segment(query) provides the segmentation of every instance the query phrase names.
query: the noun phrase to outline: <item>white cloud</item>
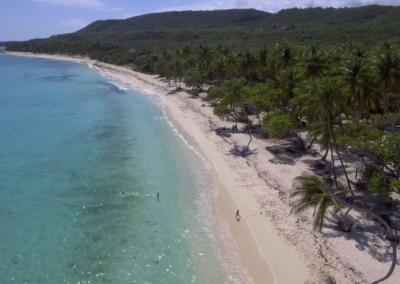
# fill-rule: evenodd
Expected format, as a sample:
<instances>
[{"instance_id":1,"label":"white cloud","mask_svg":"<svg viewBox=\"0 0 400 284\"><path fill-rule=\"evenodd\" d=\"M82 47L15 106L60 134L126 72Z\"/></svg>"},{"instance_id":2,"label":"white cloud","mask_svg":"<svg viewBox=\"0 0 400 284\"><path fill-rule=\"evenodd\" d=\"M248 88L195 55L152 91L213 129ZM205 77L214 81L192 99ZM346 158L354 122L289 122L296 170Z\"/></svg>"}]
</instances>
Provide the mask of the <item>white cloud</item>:
<instances>
[{"instance_id":1,"label":"white cloud","mask_svg":"<svg viewBox=\"0 0 400 284\"><path fill-rule=\"evenodd\" d=\"M242 8L253 8L273 12L277 12L282 9L297 7L299 8L316 7L316 6L323 7L350 7L374 4L387 5L400 5L400 0L196 0L190 4L172 7L167 7L157 10L160 11L185 10L212 10L219 9Z\"/></svg>"},{"instance_id":2,"label":"white cloud","mask_svg":"<svg viewBox=\"0 0 400 284\"><path fill-rule=\"evenodd\" d=\"M88 24L85 20L79 19L72 19L62 22L60 22L59 25L68 27L77 28L81 28L87 26Z\"/></svg>"},{"instance_id":3,"label":"white cloud","mask_svg":"<svg viewBox=\"0 0 400 284\"><path fill-rule=\"evenodd\" d=\"M38 3L48 4L53 5L57 5L69 7L74 7L87 8L96 9L102 11L112 11L110 12L120 11L124 9L125 8L119 7L111 7L106 4L104 0L30 0L30 1Z\"/></svg>"}]
</instances>

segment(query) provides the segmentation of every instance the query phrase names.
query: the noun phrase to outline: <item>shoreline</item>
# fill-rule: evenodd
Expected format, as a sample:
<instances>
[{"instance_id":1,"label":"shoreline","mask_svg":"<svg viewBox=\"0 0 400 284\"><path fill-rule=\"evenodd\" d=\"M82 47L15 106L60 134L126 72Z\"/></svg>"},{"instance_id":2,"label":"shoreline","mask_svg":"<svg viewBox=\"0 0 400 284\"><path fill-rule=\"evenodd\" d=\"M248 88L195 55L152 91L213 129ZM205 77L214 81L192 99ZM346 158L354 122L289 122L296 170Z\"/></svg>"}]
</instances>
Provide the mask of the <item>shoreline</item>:
<instances>
[{"instance_id":1,"label":"shoreline","mask_svg":"<svg viewBox=\"0 0 400 284\"><path fill-rule=\"evenodd\" d=\"M293 283L294 280L300 280L298 274L292 279L284 279L278 282L276 276L271 267L270 263L266 257L262 252L261 248L254 236L254 232L251 228L253 224L248 224L245 213L243 214L245 206L239 204L228 188L238 186L231 180L232 174L228 166L226 167L220 157L216 157L213 147L200 131L193 129L193 122L190 122L182 111L173 103L165 97L167 89L162 92L158 87L137 77L132 79L141 81L147 85L147 89L162 98L165 103L167 116L169 117L178 131L188 143L198 151L212 166L212 174L217 187L217 197L215 203L219 217L224 222L228 223L232 239L238 249L240 256L239 260L244 267L247 273L256 284ZM102 63L87 59L39 54L12 53L12 55L16 55L71 61L78 63L89 64L105 75L118 80L133 87L137 88L140 82L134 82L112 70L111 66L106 66ZM234 218L237 208L241 208L240 213L242 217L241 221L237 222ZM309 279L308 274L303 273L301 284L305 281ZM296 265L294 262L291 266L301 266L303 263L299 261ZM146 76L151 76L153 75L140 74Z\"/></svg>"},{"instance_id":2,"label":"shoreline","mask_svg":"<svg viewBox=\"0 0 400 284\"><path fill-rule=\"evenodd\" d=\"M268 260L260 253L260 249L257 243L254 239L253 234L246 221L242 219L239 223L234 218L237 206L236 201L226 187L226 184L221 180L219 170L219 163L215 163L215 159L209 151L209 147L201 147L200 145L205 142L204 137L199 137L200 132L194 133L190 123L187 123L184 114L172 103L165 99L165 94L161 94L159 90L155 90L153 85L149 85L148 88L152 93L162 98L166 106L165 111L167 116L172 122L183 139L212 165L212 175L216 185L217 197L215 201L218 213L217 217L228 224L233 242L238 249L240 256L240 262L247 272L247 274L256 284L261 283L270 284L277 283L274 275L271 270ZM101 67L96 65L98 62L88 59L84 59L60 56L54 56L42 54L9 53L13 55L68 61L89 65L110 78L118 80L134 88L138 88L137 84L132 84L133 82L120 77L106 66Z\"/></svg>"},{"instance_id":3,"label":"shoreline","mask_svg":"<svg viewBox=\"0 0 400 284\"><path fill-rule=\"evenodd\" d=\"M324 229L324 233L337 234L332 238L311 230L311 213L298 216L293 214L287 192L291 185L293 178L308 170L307 162L315 158L309 156L284 160L280 160L265 150L266 146L273 146L280 143L273 141L268 141L254 137L250 148L257 153L245 158L229 154L233 146L247 144L248 138L247 134L235 134L229 138L223 138L215 134L215 127L231 127L233 122L224 121L214 116L207 102L194 98L183 90L171 95L166 94L175 89L155 76L132 71L126 68L78 57L22 53L8 53L14 55L20 55L71 61L92 65L101 73L129 85L134 88L147 89L161 97L165 103L167 115L171 118L178 131L188 142L191 146L204 155L213 167L213 175L218 188L218 195L216 199L216 206L222 220L228 223L232 237L239 250L241 262L256 283L301 284L308 280L320 283L322 275L329 273L341 284L352 283L371 283L385 276L390 267L390 259L377 258L370 250L376 250L383 255L389 245L376 237L377 224L363 217L362 224L367 228L361 234L347 235L336 233L334 229ZM396 283L400 273L398 268L387 281L378 283ZM241 221L237 222L234 218L236 209L240 209ZM365 246L366 238L377 238L372 245ZM355 218L360 217L354 213Z\"/></svg>"}]
</instances>

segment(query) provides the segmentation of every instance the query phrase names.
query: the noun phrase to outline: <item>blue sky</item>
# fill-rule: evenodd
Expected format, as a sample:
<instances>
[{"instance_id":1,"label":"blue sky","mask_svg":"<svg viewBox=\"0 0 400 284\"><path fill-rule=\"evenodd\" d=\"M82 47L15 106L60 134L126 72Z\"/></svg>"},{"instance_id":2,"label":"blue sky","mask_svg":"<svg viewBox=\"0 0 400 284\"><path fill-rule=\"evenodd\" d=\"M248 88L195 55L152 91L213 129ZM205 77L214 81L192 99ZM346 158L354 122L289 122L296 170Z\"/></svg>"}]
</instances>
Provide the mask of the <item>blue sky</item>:
<instances>
[{"instance_id":1,"label":"blue sky","mask_svg":"<svg viewBox=\"0 0 400 284\"><path fill-rule=\"evenodd\" d=\"M0 41L15 40L24 40L34 38L42 38L57 34L73 32L98 19L125 18L147 13L174 10L205 10L235 8L254 8L271 12L276 12L283 8L320 6L325 7L351 7L371 4L394 5L400 5L400 0L0 0Z\"/></svg>"}]
</instances>

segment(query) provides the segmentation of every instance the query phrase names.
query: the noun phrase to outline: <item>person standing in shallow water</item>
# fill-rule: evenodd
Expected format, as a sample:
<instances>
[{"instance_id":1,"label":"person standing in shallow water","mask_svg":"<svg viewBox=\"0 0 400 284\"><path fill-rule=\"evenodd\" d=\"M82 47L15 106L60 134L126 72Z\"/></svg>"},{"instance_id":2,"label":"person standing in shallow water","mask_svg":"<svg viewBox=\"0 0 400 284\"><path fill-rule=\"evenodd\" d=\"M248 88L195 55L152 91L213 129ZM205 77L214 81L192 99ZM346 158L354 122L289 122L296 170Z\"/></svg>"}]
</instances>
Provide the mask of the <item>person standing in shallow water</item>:
<instances>
[{"instance_id":1,"label":"person standing in shallow water","mask_svg":"<svg viewBox=\"0 0 400 284\"><path fill-rule=\"evenodd\" d=\"M240 221L241 217L239 213L239 209L237 209L236 216L235 217L237 221Z\"/></svg>"},{"instance_id":2,"label":"person standing in shallow water","mask_svg":"<svg viewBox=\"0 0 400 284\"><path fill-rule=\"evenodd\" d=\"M157 199L159 199L159 192L157 192Z\"/></svg>"}]
</instances>

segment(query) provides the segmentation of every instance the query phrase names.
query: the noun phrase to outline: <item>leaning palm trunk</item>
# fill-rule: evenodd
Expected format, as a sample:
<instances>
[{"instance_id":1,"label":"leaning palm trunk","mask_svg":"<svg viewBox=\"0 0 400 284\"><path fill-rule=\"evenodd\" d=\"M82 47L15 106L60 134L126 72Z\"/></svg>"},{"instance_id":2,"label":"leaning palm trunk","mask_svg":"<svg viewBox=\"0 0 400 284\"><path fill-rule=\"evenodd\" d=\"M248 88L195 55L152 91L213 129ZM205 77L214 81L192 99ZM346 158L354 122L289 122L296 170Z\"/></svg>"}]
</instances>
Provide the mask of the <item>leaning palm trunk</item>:
<instances>
[{"instance_id":1,"label":"leaning palm trunk","mask_svg":"<svg viewBox=\"0 0 400 284\"><path fill-rule=\"evenodd\" d=\"M311 149L312 146L317 138L317 136L314 136L311 141L310 143L307 147L308 150Z\"/></svg>"},{"instance_id":2,"label":"leaning palm trunk","mask_svg":"<svg viewBox=\"0 0 400 284\"><path fill-rule=\"evenodd\" d=\"M249 148L249 147L252 141L252 137L250 125L249 123L248 128L248 134L250 138L250 139L246 147L248 150Z\"/></svg>"},{"instance_id":3,"label":"leaning palm trunk","mask_svg":"<svg viewBox=\"0 0 400 284\"><path fill-rule=\"evenodd\" d=\"M350 192L353 197L355 196L353 191L352 190L350 182L348 177L347 172L340 154L338 150L338 147L336 142L334 138L333 137L331 125L331 119L328 115L328 128L330 137L331 149L332 163L334 163L333 161L334 161L333 153L332 144L335 144L335 149L340 161L344 171L346 179ZM337 186L337 184L336 177L335 175L335 181ZM334 168L334 164L333 165Z\"/></svg>"},{"instance_id":4,"label":"leaning palm trunk","mask_svg":"<svg viewBox=\"0 0 400 284\"><path fill-rule=\"evenodd\" d=\"M338 146L335 140L335 149L338 156L343 169L345 174L346 179L350 192L354 198L355 195L352 189L348 175L345 167L340 153L339 154Z\"/></svg>"},{"instance_id":5,"label":"leaning palm trunk","mask_svg":"<svg viewBox=\"0 0 400 284\"><path fill-rule=\"evenodd\" d=\"M251 126L251 122L249 117L247 114L248 128L248 134L250 138L250 139L246 147L249 151L249 147L252 141Z\"/></svg>"},{"instance_id":6,"label":"leaning palm trunk","mask_svg":"<svg viewBox=\"0 0 400 284\"><path fill-rule=\"evenodd\" d=\"M338 188L339 188L337 180L335 165L334 160L333 151L332 142L331 140L329 141L331 156L332 164L332 168L334 177L334 181L337 189Z\"/></svg>"},{"instance_id":7,"label":"leaning palm trunk","mask_svg":"<svg viewBox=\"0 0 400 284\"><path fill-rule=\"evenodd\" d=\"M325 161L327 158L329 151L329 147L327 147L324 155L322 158L322 161Z\"/></svg>"}]
</instances>

